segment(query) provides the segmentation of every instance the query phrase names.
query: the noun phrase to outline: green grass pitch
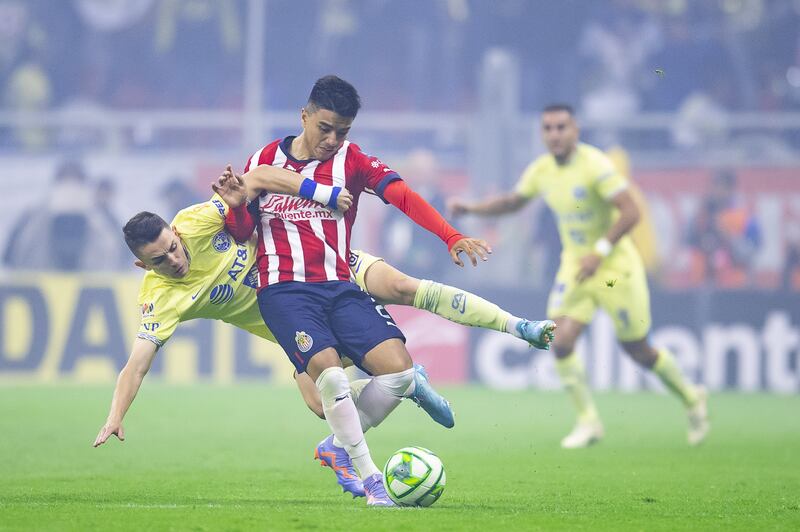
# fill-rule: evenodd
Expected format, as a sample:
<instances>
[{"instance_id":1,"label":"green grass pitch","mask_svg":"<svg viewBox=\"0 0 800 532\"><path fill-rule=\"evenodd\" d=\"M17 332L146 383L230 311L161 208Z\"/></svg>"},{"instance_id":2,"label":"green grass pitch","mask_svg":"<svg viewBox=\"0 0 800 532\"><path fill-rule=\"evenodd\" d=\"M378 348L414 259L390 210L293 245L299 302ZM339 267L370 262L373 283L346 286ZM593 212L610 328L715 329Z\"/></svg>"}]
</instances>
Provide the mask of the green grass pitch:
<instances>
[{"instance_id":1,"label":"green grass pitch","mask_svg":"<svg viewBox=\"0 0 800 532\"><path fill-rule=\"evenodd\" d=\"M92 449L91 444L107 413L112 387L57 386L0 386L0 530L683 530L800 530L800 397L719 394L711 396L712 434L701 448L686 447L684 411L672 397L655 394L606 394L597 396L608 434L603 443L585 451L562 451L557 444L573 422L566 396L558 393L493 391L479 388L445 389L456 409L457 425L450 431L436 425L411 403L404 404L380 427L368 434L373 456L380 467L392 451L407 445L421 445L440 454L447 470L447 487L441 499L429 509L370 509L340 492L331 471L312 461L314 445L327 434L326 424L306 410L296 390L255 385L174 387L146 381L126 421L127 440Z\"/></svg>"}]
</instances>

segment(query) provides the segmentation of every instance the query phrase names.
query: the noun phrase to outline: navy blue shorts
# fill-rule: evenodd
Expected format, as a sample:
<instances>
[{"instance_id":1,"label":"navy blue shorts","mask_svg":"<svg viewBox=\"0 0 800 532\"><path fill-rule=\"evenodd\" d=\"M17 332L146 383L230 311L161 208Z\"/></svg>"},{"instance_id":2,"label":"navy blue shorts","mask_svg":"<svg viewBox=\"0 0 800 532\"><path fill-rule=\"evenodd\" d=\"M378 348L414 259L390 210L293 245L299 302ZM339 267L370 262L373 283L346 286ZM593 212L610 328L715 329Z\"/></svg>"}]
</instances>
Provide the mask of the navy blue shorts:
<instances>
[{"instance_id":1,"label":"navy blue shorts","mask_svg":"<svg viewBox=\"0 0 800 532\"><path fill-rule=\"evenodd\" d=\"M258 302L262 318L290 359L299 373L305 372L308 362L314 354L329 347L334 347L341 356L347 356L363 370L363 358L368 352L385 340L397 338L405 342L405 338L386 309L354 283L342 281L332 281L317 283L308 283L291 281L264 287L258 294Z\"/></svg>"}]
</instances>

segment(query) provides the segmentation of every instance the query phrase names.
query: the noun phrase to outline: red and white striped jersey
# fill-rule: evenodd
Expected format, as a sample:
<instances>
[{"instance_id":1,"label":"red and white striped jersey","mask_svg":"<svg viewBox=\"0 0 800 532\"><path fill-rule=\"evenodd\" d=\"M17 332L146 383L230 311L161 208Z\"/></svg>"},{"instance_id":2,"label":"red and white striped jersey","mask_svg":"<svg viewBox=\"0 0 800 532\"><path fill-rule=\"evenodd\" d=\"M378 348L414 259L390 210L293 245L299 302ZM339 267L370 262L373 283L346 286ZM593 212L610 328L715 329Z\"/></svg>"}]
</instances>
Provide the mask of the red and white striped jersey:
<instances>
[{"instance_id":1,"label":"red and white striped jersey","mask_svg":"<svg viewBox=\"0 0 800 532\"><path fill-rule=\"evenodd\" d=\"M356 216L359 197L364 188L372 189L379 197L390 182L400 179L399 175L378 159L364 154L356 144L346 141L333 157L323 162L316 160L297 160L288 153L294 136L272 142L252 155L245 168L245 172L258 165L272 165L298 172L320 184L346 187L353 196L353 206L344 214L311 200L283 194L265 193L258 199L259 219L257 223L258 237L257 263L259 274L259 287L290 281L315 282L350 280L349 259L351 230Z\"/></svg>"}]
</instances>

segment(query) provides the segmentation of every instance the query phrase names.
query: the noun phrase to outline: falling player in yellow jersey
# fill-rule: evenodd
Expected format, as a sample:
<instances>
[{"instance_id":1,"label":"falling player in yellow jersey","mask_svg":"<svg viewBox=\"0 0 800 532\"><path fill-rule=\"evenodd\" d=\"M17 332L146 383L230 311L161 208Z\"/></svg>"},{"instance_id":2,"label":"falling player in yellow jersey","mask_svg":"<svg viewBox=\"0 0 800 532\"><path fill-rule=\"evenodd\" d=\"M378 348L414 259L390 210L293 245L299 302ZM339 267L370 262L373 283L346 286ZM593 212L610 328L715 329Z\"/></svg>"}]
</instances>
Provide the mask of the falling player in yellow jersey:
<instances>
[{"instance_id":1,"label":"falling player in yellow jersey","mask_svg":"<svg viewBox=\"0 0 800 532\"><path fill-rule=\"evenodd\" d=\"M210 201L181 210L170 225L154 213L140 212L126 224L124 231L127 244L137 257L136 265L146 270L139 293L141 324L128 361L119 376L108 417L94 443L95 448L104 443L113 435L124 440L122 422L159 348L167 342L180 322L198 318L219 319L273 342L274 338L261 317L256 297L255 239L238 245L225 230L225 217L229 208L220 195L215 195ZM413 306L435 313L457 323L508 332L527 341L536 347L548 349L553 336L551 321L536 322L518 318L474 294L433 281L414 279L393 268L381 259L359 250L351 254L349 264L354 281L381 302ZM428 384L424 369L417 367L416 382L421 394L431 394L414 398L436 421L448 427L453 427L452 413L445 402L446 412L432 404L441 399ZM270 190L286 194L298 194L303 177L293 172L270 166L260 166L251 171L267 176ZM297 376L297 383L308 406L319 416L323 416L319 394L313 381L304 373ZM338 196L337 209L346 210L351 204L350 194L344 189ZM369 405L357 405L362 419L369 427ZM352 383L354 398L368 381ZM451 305L457 299L461 305Z\"/></svg>"},{"instance_id":2,"label":"falling player in yellow jersey","mask_svg":"<svg viewBox=\"0 0 800 532\"><path fill-rule=\"evenodd\" d=\"M558 335L554 342L557 370L578 411L578 419L573 431L560 442L565 449L585 447L603 438L604 430L588 387L582 362L574 352L576 340L600 306L613 320L617 338L626 352L640 365L655 372L664 384L681 399L688 411L689 424L688 441L693 445L700 443L709 431L706 390L687 382L670 352L665 349L655 349L647 339L651 324L649 296L644 266L628 234L639 219L639 211L628 190L625 178L615 170L609 158L595 147L579 142L579 129L571 106L558 104L544 108L541 121L543 137L549 153L538 158L526 168L513 193L474 203L451 200L449 207L453 214L495 215L517 211L537 196L541 196L555 215L563 248L560 267L548 301L548 317L557 321Z\"/></svg>"}]
</instances>

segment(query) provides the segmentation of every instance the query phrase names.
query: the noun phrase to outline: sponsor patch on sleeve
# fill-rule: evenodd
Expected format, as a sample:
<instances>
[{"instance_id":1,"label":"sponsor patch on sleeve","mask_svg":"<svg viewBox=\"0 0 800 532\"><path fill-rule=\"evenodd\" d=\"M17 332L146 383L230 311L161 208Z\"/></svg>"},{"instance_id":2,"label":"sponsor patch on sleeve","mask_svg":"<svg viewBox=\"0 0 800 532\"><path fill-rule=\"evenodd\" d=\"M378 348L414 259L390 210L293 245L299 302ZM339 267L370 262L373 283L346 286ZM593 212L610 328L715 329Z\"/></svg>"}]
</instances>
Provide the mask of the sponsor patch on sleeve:
<instances>
[{"instance_id":1,"label":"sponsor patch on sleeve","mask_svg":"<svg viewBox=\"0 0 800 532\"><path fill-rule=\"evenodd\" d=\"M220 215L220 216L224 218L226 214L225 211L225 206L221 201L217 199L214 199L211 201L217 209Z\"/></svg>"}]
</instances>

